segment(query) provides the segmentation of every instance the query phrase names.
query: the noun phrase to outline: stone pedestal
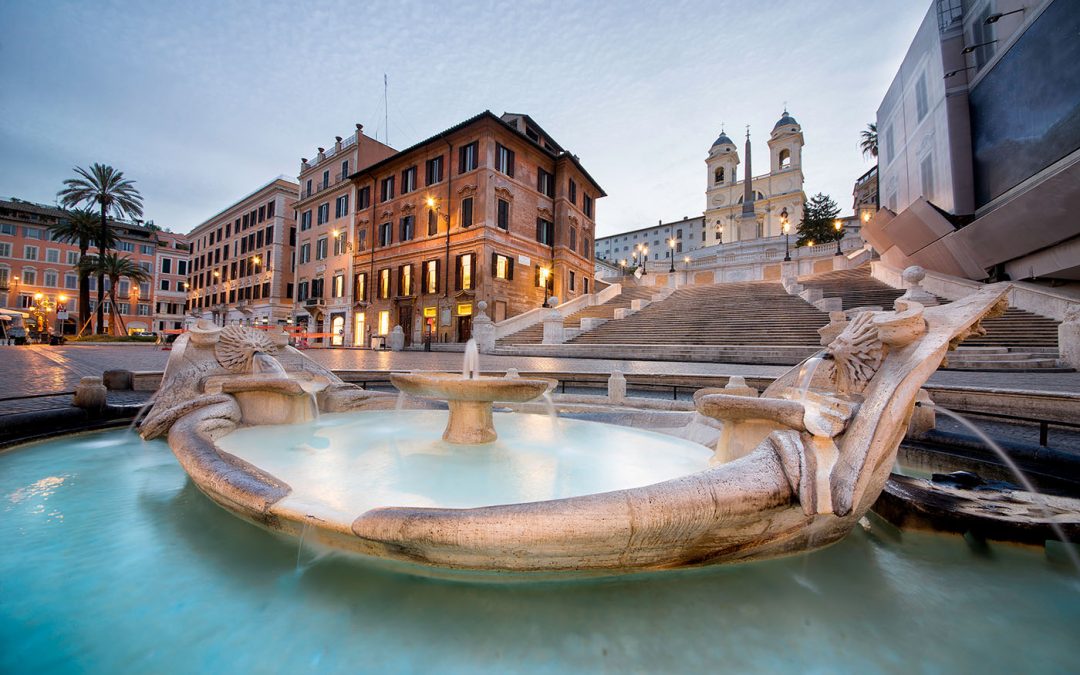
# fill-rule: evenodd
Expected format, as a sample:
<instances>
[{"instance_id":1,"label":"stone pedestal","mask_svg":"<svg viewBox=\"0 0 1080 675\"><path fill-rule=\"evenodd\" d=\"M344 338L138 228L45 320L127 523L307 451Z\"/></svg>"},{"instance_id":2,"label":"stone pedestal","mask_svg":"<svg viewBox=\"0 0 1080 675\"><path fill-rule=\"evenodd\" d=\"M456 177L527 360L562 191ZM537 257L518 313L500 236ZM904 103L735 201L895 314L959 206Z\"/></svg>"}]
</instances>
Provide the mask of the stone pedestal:
<instances>
[{"instance_id":1,"label":"stone pedestal","mask_svg":"<svg viewBox=\"0 0 1080 675\"><path fill-rule=\"evenodd\" d=\"M1061 362L1065 366L1080 369L1080 309L1075 309L1067 313L1065 319L1058 327L1058 343Z\"/></svg>"},{"instance_id":2,"label":"stone pedestal","mask_svg":"<svg viewBox=\"0 0 1080 675\"><path fill-rule=\"evenodd\" d=\"M495 348L495 327L493 322L486 313L487 304L484 300L477 303L477 312L473 318L472 336L476 341L479 353L492 353Z\"/></svg>"},{"instance_id":3,"label":"stone pedestal","mask_svg":"<svg viewBox=\"0 0 1080 675\"><path fill-rule=\"evenodd\" d=\"M731 376L728 382L723 389L723 393L731 395L751 397L757 397L758 392L755 388L748 386L743 376Z\"/></svg>"},{"instance_id":4,"label":"stone pedestal","mask_svg":"<svg viewBox=\"0 0 1080 675\"><path fill-rule=\"evenodd\" d=\"M902 271L902 277L906 290L904 294L900 299L919 303L925 306L936 306L938 302L937 298L925 290L921 286L921 282L925 277L925 272L923 268L919 266L911 266Z\"/></svg>"},{"instance_id":5,"label":"stone pedestal","mask_svg":"<svg viewBox=\"0 0 1080 675\"><path fill-rule=\"evenodd\" d=\"M551 308L543 311L543 344L562 344L565 340L565 336L564 319L561 314L557 309Z\"/></svg>"},{"instance_id":6,"label":"stone pedestal","mask_svg":"<svg viewBox=\"0 0 1080 675\"><path fill-rule=\"evenodd\" d=\"M76 387L73 399L73 405L91 412L99 412L105 408L107 400L107 390L100 377L81 377L79 384Z\"/></svg>"},{"instance_id":7,"label":"stone pedestal","mask_svg":"<svg viewBox=\"0 0 1080 675\"><path fill-rule=\"evenodd\" d=\"M627 386L625 378L621 371L615 369L610 376L608 382L608 396L609 402L616 404L624 402L626 398L626 388Z\"/></svg>"},{"instance_id":8,"label":"stone pedestal","mask_svg":"<svg viewBox=\"0 0 1080 675\"><path fill-rule=\"evenodd\" d=\"M401 351L404 349L405 341L405 337L403 327L397 324L392 330L389 336L389 346L392 351Z\"/></svg>"}]
</instances>

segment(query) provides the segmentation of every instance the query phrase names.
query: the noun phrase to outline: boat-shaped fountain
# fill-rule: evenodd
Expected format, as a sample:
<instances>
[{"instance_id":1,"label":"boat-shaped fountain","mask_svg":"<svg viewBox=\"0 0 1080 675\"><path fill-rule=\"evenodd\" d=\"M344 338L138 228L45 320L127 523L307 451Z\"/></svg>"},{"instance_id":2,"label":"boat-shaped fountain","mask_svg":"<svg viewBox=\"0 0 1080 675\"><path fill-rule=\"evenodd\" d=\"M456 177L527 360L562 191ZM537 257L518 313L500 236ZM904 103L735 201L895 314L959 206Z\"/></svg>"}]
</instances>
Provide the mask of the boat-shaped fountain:
<instances>
[{"instance_id":1,"label":"boat-shaped fountain","mask_svg":"<svg viewBox=\"0 0 1080 675\"><path fill-rule=\"evenodd\" d=\"M565 433L543 426L545 418L520 412L492 414L493 401L515 406L546 393L546 380L420 374L394 375L393 382L402 392L449 402L444 442L434 438L447 413L439 410L393 412L397 397L352 388L274 336L258 336L246 329L202 326L176 342L156 403L140 429L146 439L167 433L170 446L196 485L220 505L260 525L361 554L430 568L492 571L621 573L767 558L825 546L843 538L872 505L885 484L921 387L957 343L980 331L979 320L1004 310L1007 286L998 283L951 304L933 307L898 299L896 311L864 311L842 324L821 356L779 378L759 399L705 392L696 400L700 416L721 422L723 431L707 445L652 430L564 419ZM280 362L281 371L255 374L252 363ZM312 421L315 406L323 413L344 413ZM541 475L545 489L534 489Z\"/></svg>"}]
</instances>

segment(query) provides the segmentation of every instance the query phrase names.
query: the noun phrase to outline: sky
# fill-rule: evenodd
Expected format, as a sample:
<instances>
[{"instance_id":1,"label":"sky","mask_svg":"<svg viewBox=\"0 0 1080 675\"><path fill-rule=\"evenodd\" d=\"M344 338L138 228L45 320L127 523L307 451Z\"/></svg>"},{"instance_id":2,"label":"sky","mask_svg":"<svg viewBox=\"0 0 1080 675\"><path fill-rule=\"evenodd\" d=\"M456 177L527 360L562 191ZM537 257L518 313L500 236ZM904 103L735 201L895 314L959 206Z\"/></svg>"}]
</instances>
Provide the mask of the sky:
<instances>
[{"instance_id":1,"label":"sky","mask_svg":"<svg viewBox=\"0 0 1080 675\"><path fill-rule=\"evenodd\" d=\"M772 0L531 2L406 2L201 1L83 2L0 0L0 195L50 204L74 167L107 162L135 181L145 200L145 217L175 232L185 232L279 175L297 176L300 161L364 123L365 133L402 149L486 109L528 113L579 160L609 195L596 204L599 236L698 214L705 209L706 154L723 126L741 148L746 125L750 125L756 174L767 172L767 137L785 106L803 127L806 194L828 193L850 214L853 181L872 166L858 150L859 134L874 114L930 4L920 0ZM390 81L384 108L383 74Z\"/></svg>"}]
</instances>

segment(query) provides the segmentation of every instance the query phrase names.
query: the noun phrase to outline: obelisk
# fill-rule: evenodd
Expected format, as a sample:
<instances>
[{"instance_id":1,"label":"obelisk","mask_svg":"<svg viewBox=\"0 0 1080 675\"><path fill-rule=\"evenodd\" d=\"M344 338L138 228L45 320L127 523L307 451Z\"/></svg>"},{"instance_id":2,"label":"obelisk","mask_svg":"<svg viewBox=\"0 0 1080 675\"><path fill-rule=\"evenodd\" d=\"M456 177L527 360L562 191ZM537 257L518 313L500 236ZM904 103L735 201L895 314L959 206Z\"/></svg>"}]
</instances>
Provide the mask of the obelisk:
<instances>
[{"instance_id":1,"label":"obelisk","mask_svg":"<svg viewBox=\"0 0 1080 675\"><path fill-rule=\"evenodd\" d=\"M754 200L755 194L752 185L751 150L749 128L747 124L745 150L744 189L742 208L737 227L739 242L758 238L758 226L754 208Z\"/></svg>"}]
</instances>

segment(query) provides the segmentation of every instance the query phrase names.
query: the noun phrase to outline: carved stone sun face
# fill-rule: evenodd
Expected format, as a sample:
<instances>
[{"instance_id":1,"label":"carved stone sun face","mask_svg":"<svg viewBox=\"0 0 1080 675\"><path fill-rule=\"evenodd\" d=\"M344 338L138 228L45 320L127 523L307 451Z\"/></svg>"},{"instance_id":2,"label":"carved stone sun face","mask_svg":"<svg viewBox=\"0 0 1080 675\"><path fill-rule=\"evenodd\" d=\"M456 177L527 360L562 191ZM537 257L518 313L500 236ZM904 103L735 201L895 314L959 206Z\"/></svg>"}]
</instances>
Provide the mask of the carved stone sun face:
<instances>
[{"instance_id":1,"label":"carved stone sun face","mask_svg":"<svg viewBox=\"0 0 1080 675\"><path fill-rule=\"evenodd\" d=\"M861 393L880 366L884 355L884 347L878 336L878 330L873 321L873 314L869 312L862 312L848 325L827 348L827 353L832 356L834 367L833 375L838 393Z\"/></svg>"},{"instance_id":2,"label":"carved stone sun face","mask_svg":"<svg viewBox=\"0 0 1080 675\"><path fill-rule=\"evenodd\" d=\"M260 352L271 354L277 351L277 347L271 340L267 334L261 331L252 330L238 325L230 325L222 329L215 350L215 356L221 365L232 372L240 374L248 374L252 372L252 360L255 353Z\"/></svg>"}]
</instances>

